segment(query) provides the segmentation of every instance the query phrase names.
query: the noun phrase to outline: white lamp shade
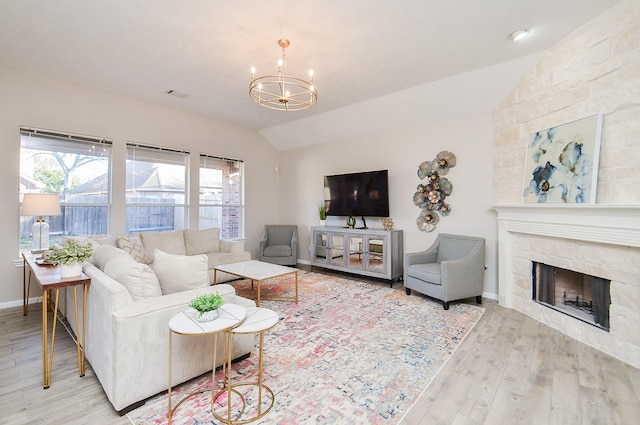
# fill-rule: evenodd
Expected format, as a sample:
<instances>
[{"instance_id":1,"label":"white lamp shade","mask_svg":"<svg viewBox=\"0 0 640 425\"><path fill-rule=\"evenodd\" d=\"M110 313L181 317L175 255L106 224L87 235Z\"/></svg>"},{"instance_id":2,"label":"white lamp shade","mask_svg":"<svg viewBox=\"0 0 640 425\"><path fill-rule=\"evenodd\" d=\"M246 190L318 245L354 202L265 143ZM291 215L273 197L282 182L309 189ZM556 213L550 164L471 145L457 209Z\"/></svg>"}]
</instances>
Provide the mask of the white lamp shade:
<instances>
[{"instance_id":1,"label":"white lamp shade","mask_svg":"<svg viewBox=\"0 0 640 425\"><path fill-rule=\"evenodd\" d=\"M46 194L24 194L21 215L26 216L37 216L40 218L32 225L32 252L40 252L49 248L49 225L41 218L44 216L56 216L61 215L59 197L58 195Z\"/></svg>"},{"instance_id":2,"label":"white lamp shade","mask_svg":"<svg viewBox=\"0 0 640 425\"><path fill-rule=\"evenodd\" d=\"M56 216L61 215L60 206L59 195L49 194L24 194L21 215L28 216Z\"/></svg>"}]
</instances>

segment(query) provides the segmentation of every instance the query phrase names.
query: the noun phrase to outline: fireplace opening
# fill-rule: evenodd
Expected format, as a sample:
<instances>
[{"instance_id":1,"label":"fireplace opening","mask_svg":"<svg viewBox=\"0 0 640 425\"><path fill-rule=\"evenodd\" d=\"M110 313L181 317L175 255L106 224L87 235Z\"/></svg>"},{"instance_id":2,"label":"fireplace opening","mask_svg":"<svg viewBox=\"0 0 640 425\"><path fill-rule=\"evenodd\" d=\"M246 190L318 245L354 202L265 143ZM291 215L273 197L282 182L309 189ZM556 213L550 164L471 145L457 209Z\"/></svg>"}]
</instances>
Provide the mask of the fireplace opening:
<instances>
[{"instance_id":1,"label":"fireplace opening","mask_svg":"<svg viewBox=\"0 0 640 425\"><path fill-rule=\"evenodd\" d=\"M532 284L533 300L543 305L600 328L609 331L610 280L552 266L537 262L532 262Z\"/></svg>"}]
</instances>

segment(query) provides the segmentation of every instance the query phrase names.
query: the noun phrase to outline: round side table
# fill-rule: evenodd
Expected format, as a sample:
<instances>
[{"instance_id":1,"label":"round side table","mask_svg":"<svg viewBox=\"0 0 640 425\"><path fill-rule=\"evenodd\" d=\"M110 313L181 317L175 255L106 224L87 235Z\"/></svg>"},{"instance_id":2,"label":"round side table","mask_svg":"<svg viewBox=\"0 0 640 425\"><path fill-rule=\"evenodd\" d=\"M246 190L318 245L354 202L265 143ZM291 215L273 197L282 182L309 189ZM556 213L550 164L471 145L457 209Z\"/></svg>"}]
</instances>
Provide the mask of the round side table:
<instances>
[{"instance_id":1,"label":"round side table","mask_svg":"<svg viewBox=\"0 0 640 425\"><path fill-rule=\"evenodd\" d=\"M255 416L244 418L244 411L235 419L231 420L231 424L243 424L255 421L265 416L274 406L275 398L273 391L267 386L263 382L262 376L263 372L263 357L264 333L275 326L279 319L278 314L272 310L266 308L256 307L247 308L246 318L243 323L231 330L232 334L252 334L259 333L260 337L259 344L258 371L256 382L242 382L231 384L231 391L227 391L228 387L224 388L213 397L213 404L222 395L226 392L228 397L231 392L239 394L246 406L246 399L238 389L241 387L255 387L258 393L257 402L257 412ZM270 395L271 400L267 408L263 410L262 401L264 390ZM221 421L229 421L230 415L225 418L217 414L212 407L212 411L215 418Z\"/></svg>"},{"instance_id":2,"label":"round side table","mask_svg":"<svg viewBox=\"0 0 640 425\"><path fill-rule=\"evenodd\" d=\"M218 318L208 322L200 322L196 320L198 312L192 308L175 315L169 322L169 361L168 384L168 411L167 416L170 424L173 415L180 405L191 397L201 392L193 393L186 396L172 408L171 394L172 390L172 337L174 333L187 336L199 336L223 333L224 339L223 388L230 385L231 358L232 352L232 329L242 323L248 311L242 306L233 304L225 304L218 309ZM213 354L212 386L211 390L212 396L211 408L214 412L213 405L215 389L217 338L215 338ZM228 400L227 424L231 425L231 394L229 391Z\"/></svg>"}]
</instances>

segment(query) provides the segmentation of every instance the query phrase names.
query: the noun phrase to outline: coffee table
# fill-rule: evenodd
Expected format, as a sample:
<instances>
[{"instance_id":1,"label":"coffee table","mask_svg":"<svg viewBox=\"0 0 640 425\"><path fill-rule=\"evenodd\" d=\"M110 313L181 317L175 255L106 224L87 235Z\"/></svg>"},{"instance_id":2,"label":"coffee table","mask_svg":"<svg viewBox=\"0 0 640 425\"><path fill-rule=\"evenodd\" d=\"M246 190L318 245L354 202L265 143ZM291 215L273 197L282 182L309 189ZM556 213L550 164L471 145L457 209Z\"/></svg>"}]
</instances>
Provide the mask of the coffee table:
<instances>
[{"instance_id":1,"label":"coffee table","mask_svg":"<svg viewBox=\"0 0 640 425\"><path fill-rule=\"evenodd\" d=\"M256 305L260 308L261 292L261 283L266 280L295 273L295 296L270 297L264 299L277 300L291 300L298 303L298 269L293 268L270 263L263 262L256 260L239 262L215 266L214 271L213 284L217 284L217 271L220 271L251 280L253 284L257 284L257 294Z\"/></svg>"}]
</instances>

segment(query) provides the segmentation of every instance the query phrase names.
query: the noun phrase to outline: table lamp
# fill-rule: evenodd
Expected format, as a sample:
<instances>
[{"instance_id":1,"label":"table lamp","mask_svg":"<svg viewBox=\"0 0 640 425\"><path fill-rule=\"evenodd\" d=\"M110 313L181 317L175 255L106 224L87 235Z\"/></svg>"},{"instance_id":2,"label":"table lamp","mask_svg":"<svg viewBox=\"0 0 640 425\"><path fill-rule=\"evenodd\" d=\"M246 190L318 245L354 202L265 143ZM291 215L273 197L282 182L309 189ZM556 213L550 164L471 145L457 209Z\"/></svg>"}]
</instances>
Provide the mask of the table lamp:
<instances>
[{"instance_id":1,"label":"table lamp","mask_svg":"<svg viewBox=\"0 0 640 425\"><path fill-rule=\"evenodd\" d=\"M61 215L60 206L59 195L51 194L32 194L24 194L22 206L21 215L26 216L38 216L37 220L32 227L32 252L41 252L49 249L49 224L44 221L43 216L56 216Z\"/></svg>"}]
</instances>

